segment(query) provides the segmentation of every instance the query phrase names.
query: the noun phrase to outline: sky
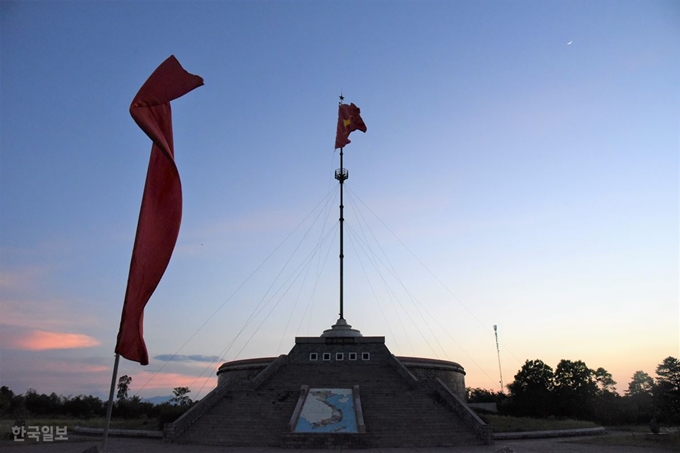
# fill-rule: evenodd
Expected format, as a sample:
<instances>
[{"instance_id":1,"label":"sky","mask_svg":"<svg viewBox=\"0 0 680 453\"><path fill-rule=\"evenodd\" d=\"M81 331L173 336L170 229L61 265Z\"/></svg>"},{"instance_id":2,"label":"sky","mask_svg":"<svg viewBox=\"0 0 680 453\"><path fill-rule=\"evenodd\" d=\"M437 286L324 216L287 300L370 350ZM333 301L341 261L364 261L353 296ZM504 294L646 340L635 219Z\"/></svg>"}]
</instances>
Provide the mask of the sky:
<instances>
[{"instance_id":1,"label":"sky","mask_svg":"<svg viewBox=\"0 0 680 453\"><path fill-rule=\"evenodd\" d=\"M146 397L170 394L173 387L188 386L197 399L216 386L215 369L224 361L287 354L297 336L318 336L338 318L338 184L333 177L340 155L333 149L339 95L360 107L368 132L353 132L343 158L350 177L345 184L345 319L365 335L383 336L394 355L449 359L465 367L467 386L498 390L509 383L526 360L540 359L555 369L560 359L583 360L589 367L609 370L623 393L637 369L653 375L663 358L680 356L679 306L680 5L673 1L272 1L3 1L0 7L0 383L21 394L31 387L41 393L107 395L130 260L151 143L128 114L132 98L155 68L173 54L188 72L204 77L205 85L172 102L176 162L183 186L183 220L173 257L145 312L144 335L151 361L147 367L122 359L119 374L132 376L131 393ZM492 326L498 326L499 354Z\"/></svg>"}]
</instances>

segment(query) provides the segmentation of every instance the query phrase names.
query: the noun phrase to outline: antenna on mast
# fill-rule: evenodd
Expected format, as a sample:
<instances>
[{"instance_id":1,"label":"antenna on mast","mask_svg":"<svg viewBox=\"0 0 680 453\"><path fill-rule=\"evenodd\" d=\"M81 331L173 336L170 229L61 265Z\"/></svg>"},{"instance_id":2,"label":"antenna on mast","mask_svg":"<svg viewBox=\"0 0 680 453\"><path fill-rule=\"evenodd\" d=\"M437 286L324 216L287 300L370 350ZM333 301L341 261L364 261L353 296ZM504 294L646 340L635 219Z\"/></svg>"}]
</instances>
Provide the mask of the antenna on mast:
<instances>
[{"instance_id":1,"label":"antenna on mast","mask_svg":"<svg viewBox=\"0 0 680 453\"><path fill-rule=\"evenodd\" d=\"M495 335L497 351L499 368L500 377L501 393L504 393L504 388L502 372L500 356L499 342L498 339L497 325L493 325Z\"/></svg>"}]
</instances>

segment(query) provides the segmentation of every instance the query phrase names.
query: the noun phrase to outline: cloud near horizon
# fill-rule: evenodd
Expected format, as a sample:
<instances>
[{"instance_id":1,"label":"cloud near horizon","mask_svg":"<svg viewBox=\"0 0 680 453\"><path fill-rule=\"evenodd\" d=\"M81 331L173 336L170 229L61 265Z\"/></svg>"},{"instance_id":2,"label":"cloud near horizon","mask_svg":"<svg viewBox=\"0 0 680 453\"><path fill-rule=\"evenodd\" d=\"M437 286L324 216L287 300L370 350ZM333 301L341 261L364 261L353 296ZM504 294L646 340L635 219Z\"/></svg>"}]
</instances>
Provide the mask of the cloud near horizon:
<instances>
[{"instance_id":1,"label":"cloud near horizon","mask_svg":"<svg viewBox=\"0 0 680 453\"><path fill-rule=\"evenodd\" d=\"M198 362L209 362L211 363L220 360L219 356L192 355L191 355L163 354L152 357L156 360L159 360L165 362L191 362L189 361Z\"/></svg>"},{"instance_id":2,"label":"cloud near horizon","mask_svg":"<svg viewBox=\"0 0 680 453\"><path fill-rule=\"evenodd\" d=\"M133 379L133 383L130 388L135 394L144 390L155 390L160 389L164 390L171 389L178 387L192 387L193 394L198 396L203 388L203 393L207 393L217 385L217 376L201 377L176 373L156 373L145 371L140 372L129 373Z\"/></svg>"},{"instance_id":3,"label":"cloud near horizon","mask_svg":"<svg viewBox=\"0 0 680 453\"><path fill-rule=\"evenodd\" d=\"M76 349L93 347L101 344L99 340L84 334L58 332L39 330L30 330L14 336L2 335L2 342L4 346L13 349L36 351L62 349Z\"/></svg>"}]
</instances>

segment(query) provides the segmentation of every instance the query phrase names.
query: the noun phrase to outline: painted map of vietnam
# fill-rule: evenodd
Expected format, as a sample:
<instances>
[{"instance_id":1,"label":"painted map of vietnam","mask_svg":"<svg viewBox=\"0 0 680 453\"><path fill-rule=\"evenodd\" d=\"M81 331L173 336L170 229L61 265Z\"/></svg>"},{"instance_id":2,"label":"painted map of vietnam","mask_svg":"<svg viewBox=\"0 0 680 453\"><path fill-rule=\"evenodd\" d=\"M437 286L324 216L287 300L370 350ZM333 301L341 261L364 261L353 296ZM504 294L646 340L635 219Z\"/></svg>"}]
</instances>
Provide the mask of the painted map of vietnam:
<instances>
[{"instance_id":1,"label":"painted map of vietnam","mask_svg":"<svg viewBox=\"0 0 680 453\"><path fill-rule=\"evenodd\" d=\"M325 405L331 409L331 416L315 422L311 422L313 428L316 429L341 422L343 418L343 414L342 410L329 402L328 399L335 394L329 390L320 390L311 392L310 393L318 402ZM346 429L346 426L341 426L333 430L337 432Z\"/></svg>"},{"instance_id":2,"label":"painted map of vietnam","mask_svg":"<svg viewBox=\"0 0 680 453\"><path fill-rule=\"evenodd\" d=\"M317 389L310 389L301 412L295 431L298 432L314 432L357 433L356 421L354 415L354 409L351 389Z\"/></svg>"}]
</instances>

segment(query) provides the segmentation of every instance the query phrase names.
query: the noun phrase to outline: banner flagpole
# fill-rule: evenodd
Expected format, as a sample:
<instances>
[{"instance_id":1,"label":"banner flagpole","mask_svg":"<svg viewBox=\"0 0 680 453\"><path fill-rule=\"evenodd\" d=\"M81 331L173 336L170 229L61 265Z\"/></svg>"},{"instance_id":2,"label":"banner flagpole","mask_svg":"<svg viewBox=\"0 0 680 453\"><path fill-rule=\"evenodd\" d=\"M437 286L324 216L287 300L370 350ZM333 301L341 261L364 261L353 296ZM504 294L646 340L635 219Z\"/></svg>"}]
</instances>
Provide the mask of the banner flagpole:
<instances>
[{"instance_id":1,"label":"banner flagpole","mask_svg":"<svg viewBox=\"0 0 680 453\"><path fill-rule=\"evenodd\" d=\"M113 399L120 356L146 366L149 362L148 352L143 336L143 315L144 309L160 281L168 265L178 237L182 214L182 194L180 177L174 158L171 109L170 102L203 85L203 79L186 71L172 54L149 77L134 97L130 107L130 114L137 124L152 141L152 147L132 253L120 324L115 349L116 354L112 376L102 447L106 449L107 440L113 404Z\"/></svg>"},{"instance_id":2,"label":"banner flagpole","mask_svg":"<svg viewBox=\"0 0 680 453\"><path fill-rule=\"evenodd\" d=\"M119 364L120 354L116 352L115 359L113 369L107 411L106 420L104 428L102 443L102 451L105 452L107 443L108 433L112 414L113 400L118 369Z\"/></svg>"}]
</instances>

